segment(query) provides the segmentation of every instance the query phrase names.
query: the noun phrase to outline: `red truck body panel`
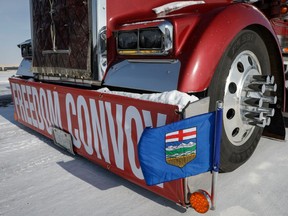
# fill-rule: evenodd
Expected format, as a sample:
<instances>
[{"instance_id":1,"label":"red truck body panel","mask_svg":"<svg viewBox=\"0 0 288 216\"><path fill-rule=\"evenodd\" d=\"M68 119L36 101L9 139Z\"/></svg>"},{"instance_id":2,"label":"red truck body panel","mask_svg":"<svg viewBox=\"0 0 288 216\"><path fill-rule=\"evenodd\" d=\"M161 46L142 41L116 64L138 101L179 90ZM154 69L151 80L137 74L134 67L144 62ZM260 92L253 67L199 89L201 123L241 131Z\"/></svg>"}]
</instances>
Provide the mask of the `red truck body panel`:
<instances>
[{"instance_id":1,"label":"red truck body panel","mask_svg":"<svg viewBox=\"0 0 288 216\"><path fill-rule=\"evenodd\" d=\"M183 56L181 62L183 62L178 84L178 90L185 92L195 92L202 91L208 88L218 64L223 54L233 39L241 30L253 25L258 25L264 27L269 30L277 42L277 38L268 20L251 5L237 4L231 4L221 10L221 12L202 14L201 21L195 30L191 32L191 37L188 38L197 42L188 43L184 46L183 53L190 53L189 55ZM193 50L193 52L188 52L189 50ZM280 56L280 49L279 54Z\"/></svg>"},{"instance_id":2,"label":"red truck body panel","mask_svg":"<svg viewBox=\"0 0 288 216\"><path fill-rule=\"evenodd\" d=\"M219 62L223 54L235 36L242 30L250 26L260 26L270 32L272 38L277 42L277 38L268 19L253 6L248 4L231 4L231 1L207 1L202 5L194 5L171 13L167 15L158 17L152 10L155 7L170 1L154 2L147 1L144 5L136 1L132 3L128 1L123 1L119 7L115 7L111 2L108 2L108 17L107 29L108 49L108 65L112 66L119 56L116 55L115 48L115 39L113 36L113 32L121 29L122 25L144 20L147 21L160 19L164 19L173 23L174 29L174 53L164 58L173 58L177 59L181 62L181 66L177 90L184 92L200 92L207 89L213 76ZM133 10L127 6L133 4ZM280 49L278 54L281 55Z\"/></svg>"}]
</instances>

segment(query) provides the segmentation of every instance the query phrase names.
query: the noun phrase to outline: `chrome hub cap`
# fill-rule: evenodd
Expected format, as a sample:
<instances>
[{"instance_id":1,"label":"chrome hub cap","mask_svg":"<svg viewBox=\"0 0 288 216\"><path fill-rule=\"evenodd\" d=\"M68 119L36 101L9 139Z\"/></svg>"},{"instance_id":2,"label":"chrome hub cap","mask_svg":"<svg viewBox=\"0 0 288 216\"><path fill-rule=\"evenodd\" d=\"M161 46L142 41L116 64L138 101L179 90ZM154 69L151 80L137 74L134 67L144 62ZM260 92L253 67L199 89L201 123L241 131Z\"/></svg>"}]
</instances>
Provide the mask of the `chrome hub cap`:
<instances>
[{"instance_id":1,"label":"chrome hub cap","mask_svg":"<svg viewBox=\"0 0 288 216\"><path fill-rule=\"evenodd\" d=\"M269 125L271 121L270 117L274 115L274 109L268 108L269 103L275 104L277 100L277 96L271 96L271 92L275 92L277 88L276 84L274 84L274 77L272 76L262 75L261 66L257 57L253 52L247 50L242 52L236 57L231 66L226 82L224 95L223 120L224 128L227 137L232 144L236 146L241 146L250 138L257 126L262 127Z\"/></svg>"}]
</instances>

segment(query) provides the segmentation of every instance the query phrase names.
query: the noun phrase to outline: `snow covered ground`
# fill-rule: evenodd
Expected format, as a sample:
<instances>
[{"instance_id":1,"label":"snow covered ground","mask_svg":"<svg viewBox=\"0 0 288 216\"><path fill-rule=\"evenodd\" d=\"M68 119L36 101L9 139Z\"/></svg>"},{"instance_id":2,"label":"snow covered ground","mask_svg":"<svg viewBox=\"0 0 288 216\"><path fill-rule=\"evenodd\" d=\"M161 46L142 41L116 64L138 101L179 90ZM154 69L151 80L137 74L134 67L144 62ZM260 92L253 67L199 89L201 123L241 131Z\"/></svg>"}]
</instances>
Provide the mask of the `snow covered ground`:
<instances>
[{"instance_id":1,"label":"snow covered ground","mask_svg":"<svg viewBox=\"0 0 288 216\"><path fill-rule=\"evenodd\" d=\"M16 74L16 70L11 70L13 71L0 71L0 96L7 95L11 94L8 78Z\"/></svg>"},{"instance_id":2,"label":"snow covered ground","mask_svg":"<svg viewBox=\"0 0 288 216\"><path fill-rule=\"evenodd\" d=\"M190 208L186 210L163 198L137 186L78 156L71 156L54 145L52 141L14 121L13 116L13 104L1 105L1 101L9 96L9 86L7 81L7 72L0 72L0 215L11 216L25 215L34 216L43 215L41 216L88 215L132 216L181 215L200 215ZM287 203L288 197L288 141L278 141L262 138L257 149L251 159L236 171L219 175L217 209L206 214L210 216L284 216L288 215L288 207ZM193 178L195 185L209 184L209 181L204 179L210 176L206 174Z\"/></svg>"}]
</instances>

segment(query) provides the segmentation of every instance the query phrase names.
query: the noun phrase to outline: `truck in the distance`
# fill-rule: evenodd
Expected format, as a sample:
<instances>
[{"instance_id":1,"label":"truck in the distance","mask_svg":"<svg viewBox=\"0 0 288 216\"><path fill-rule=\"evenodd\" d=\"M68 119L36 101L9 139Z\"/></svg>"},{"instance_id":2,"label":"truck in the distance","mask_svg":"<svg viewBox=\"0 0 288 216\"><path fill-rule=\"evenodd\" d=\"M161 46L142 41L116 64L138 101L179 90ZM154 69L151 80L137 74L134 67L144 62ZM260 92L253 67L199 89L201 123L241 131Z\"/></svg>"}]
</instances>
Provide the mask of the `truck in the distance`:
<instances>
[{"instance_id":1,"label":"truck in the distance","mask_svg":"<svg viewBox=\"0 0 288 216\"><path fill-rule=\"evenodd\" d=\"M154 186L146 186L137 155L137 144L145 127L157 127L206 112L215 110L216 101L223 100L223 129L221 143L221 158L220 169L223 173L233 171L247 161L254 151L263 133L268 136L284 139L285 132L282 114L285 110L285 79L283 68L282 52L285 53L279 44L286 35L275 32L275 19L284 22L287 6L286 1L254 1L207 0L203 1L183 1L161 0L156 1L122 0L88 0L82 1L72 0L66 1L30 0L32 28L32 39L19 45L24 58L20 66L16 77L10 79L15 107L15 118L21 123L63 144L71 152L79 154L119 175L141 186L184 206L189 198L189 180L181 179Z\"/></svg>"}]
</instances>

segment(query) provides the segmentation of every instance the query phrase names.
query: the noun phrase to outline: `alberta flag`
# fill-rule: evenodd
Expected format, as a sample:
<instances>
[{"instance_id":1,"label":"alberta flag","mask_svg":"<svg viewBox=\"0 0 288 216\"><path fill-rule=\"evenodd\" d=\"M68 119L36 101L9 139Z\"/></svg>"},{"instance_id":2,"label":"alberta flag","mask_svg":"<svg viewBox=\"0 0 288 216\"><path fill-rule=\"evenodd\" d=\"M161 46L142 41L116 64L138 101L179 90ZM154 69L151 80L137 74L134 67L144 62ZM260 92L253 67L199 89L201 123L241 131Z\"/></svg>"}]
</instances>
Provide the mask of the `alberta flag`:
<instances>
[{"instance_id":1,"label":"alberta flag","mask_svg":"<svg viewBox=\"0 0 288 216\"><path fill-rule=\"evenodd\" d=\"M138 145L138 154L143 174L147 185L155 185L161 183L191 176L213 170L218 172L220 153L220 142L222 122L222 109L217 109L217 111L204 114L192 117L170 124L156 128L145 128Z\"/></svg>"}]
</instances>

